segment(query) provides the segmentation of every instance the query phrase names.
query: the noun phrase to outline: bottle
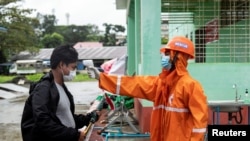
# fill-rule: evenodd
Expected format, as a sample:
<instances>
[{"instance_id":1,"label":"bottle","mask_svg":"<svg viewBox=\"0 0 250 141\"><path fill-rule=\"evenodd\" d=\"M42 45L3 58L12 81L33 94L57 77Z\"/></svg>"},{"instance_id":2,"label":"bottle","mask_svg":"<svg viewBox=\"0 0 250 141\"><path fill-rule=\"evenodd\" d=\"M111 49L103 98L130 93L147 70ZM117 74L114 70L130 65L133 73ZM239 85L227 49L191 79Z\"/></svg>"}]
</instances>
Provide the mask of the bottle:
<instances>
[{"instance_id":1,"label":"bottle","mask_svg":"<svg viewBox=\"0 0 250 141\"><path fill-rule=\"evenodd\" d=\"M246 89L245 92L245 96L244 103L250 103L250 102L248 94L248 89Z\"/></svg>"}]
</instances>

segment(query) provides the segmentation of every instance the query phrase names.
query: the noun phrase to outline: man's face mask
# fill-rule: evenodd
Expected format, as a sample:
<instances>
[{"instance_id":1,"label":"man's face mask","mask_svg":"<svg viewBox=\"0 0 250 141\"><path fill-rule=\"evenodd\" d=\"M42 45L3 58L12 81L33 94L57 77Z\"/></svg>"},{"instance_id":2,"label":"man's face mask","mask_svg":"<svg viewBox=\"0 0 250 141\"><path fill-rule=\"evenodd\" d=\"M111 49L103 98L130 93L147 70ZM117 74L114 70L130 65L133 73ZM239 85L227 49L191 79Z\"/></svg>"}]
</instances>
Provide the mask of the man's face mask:
<instances>
[{"instance_id":1,"label":"man's face mask","mask_svg":"<svg viewBox=\"0 0 250 141\"><path fill-rule=\"evenodd\" d=\"M75 78L76 74L76 69L72 70L70 70L69 73L69 75L65 75L63 71L62 69L62 72L64 81L71 81Z\"/></svg>"},{"instance_id":2,"label":"man's face mask","mask_svg":"<svg viewBox=\"0 0 250 141\"><path fill-rule=\"evenodd\" d=\"M168 55L162 54L161 62L162 68L167 69L165 70L170 70L172 66L172 65L170 61L170 55Z\"/></svg>"},{"instance_id":3,"label":"man's face mask","mask_svg":"<svg viewBox=\"0 0 250 141\"><path fill-rule=\"evenodd\" d=\"M76 70L71 70L69 74L70 75L63 75L64 82L65 81L73 81L74 77L75 79L76 74Z\"/></svg>"}]
</instances>

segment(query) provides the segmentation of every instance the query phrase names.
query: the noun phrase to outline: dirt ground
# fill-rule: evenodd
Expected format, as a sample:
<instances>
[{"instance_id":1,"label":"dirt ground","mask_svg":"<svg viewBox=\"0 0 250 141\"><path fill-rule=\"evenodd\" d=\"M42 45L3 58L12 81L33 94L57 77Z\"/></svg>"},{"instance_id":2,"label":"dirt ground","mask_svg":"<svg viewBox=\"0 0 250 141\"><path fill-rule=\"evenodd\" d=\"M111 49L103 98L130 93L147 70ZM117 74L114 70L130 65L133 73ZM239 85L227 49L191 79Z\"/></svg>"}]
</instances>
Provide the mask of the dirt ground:
<instances>
[{"instance_id":1,"label":"dirt ground","mask_svg":"<svg viewBox=\"0 0 250 141\"><path fill-rule=\"evenodd\" d=\"M0 129L1 135L0 140L3 141L22 141L21 136L20 128L20 124L16 123L0 123Z\"/></svg>"}]
</instances>

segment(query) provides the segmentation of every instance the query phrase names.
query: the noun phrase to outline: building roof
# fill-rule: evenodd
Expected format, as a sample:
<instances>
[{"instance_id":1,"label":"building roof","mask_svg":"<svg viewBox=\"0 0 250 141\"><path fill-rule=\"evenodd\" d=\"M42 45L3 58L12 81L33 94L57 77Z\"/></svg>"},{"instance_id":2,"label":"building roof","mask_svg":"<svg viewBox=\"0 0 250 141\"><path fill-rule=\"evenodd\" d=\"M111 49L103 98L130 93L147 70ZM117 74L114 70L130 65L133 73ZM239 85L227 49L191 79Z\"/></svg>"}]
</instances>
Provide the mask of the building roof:
<instances>
[{"instance_id":1,"label":"building roof","mask_svg":"<svg viewBox=\"0 0 250 141\"><path fill-rule=\"evenodd\" d=\"M79 49L77 48L91 47L103 47L103 43L97 42L79 42L75 44L74 47L74 48Z\"/></svg>"},{"instance_id":2,"label":"building roof","mask_svg":"<svg viewBox=\"0 0 250 141\"><path fill-rule=\"evenodd\" d=\"M125 46L114 46L112 47L88 47L76 49L78 53L78 56L79 60L96 59L111 59L123 56L123 55L127 54L127 47ZM49 48L51 49L40 49L39 53L34 57L36 59L49 60L53 50L53 48Z\"/></svg>"}]
</instances>

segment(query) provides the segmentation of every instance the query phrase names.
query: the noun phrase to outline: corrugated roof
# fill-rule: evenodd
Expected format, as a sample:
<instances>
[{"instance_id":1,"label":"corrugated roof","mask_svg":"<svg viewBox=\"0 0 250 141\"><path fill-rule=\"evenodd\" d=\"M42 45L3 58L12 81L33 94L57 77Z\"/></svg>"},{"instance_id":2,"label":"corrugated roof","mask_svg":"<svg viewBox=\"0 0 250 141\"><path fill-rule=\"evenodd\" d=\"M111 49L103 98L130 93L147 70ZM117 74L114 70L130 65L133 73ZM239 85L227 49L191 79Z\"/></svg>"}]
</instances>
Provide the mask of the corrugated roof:
<instances>
[{"instance_id":1,"label":"corrugated roof","mask_svg":"<svg viewBox=\"0 0 250 141\"><path fill-rule=\"evenodd\" d=\"M78 56L79 60L94 59L112 59L118 57L120 57L126 54L127 54L127 47L125 46L114 46L112 47L88 47L84 48L76 49L78 53ZM53 50L53 48L49 49L40 49L39 53L35 57L35 59L49 60Z\"/></svg>"},{"instance_id":2,"label":"corrugated roof","mask_svg":"<svg viewBox=\"0 0 250 141\"><path fill-rule=\"evenodd\" d=\"M97 42L79 42L77 43L73 46L73 47L77 49L79 48L90 47L103 47L103 43Z\"/></svg>"}]
</instances>

